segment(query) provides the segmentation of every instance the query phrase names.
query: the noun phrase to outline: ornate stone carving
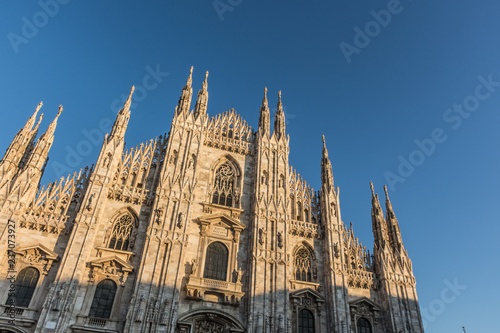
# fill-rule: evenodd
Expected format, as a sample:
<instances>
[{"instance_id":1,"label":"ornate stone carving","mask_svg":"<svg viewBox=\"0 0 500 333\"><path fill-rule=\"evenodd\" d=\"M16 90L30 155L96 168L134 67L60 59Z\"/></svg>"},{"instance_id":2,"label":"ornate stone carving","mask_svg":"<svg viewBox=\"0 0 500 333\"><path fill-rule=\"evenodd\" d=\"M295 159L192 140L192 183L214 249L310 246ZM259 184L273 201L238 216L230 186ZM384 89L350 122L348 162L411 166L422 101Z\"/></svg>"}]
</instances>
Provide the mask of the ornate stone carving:
<instances>
[{"instance_id":1,"label":"ornate stone carving","mask_svg":"<svg viewBox=\"0 0 500 333\"><path fill-rule=\"evenodd\" d=\"M43 275L47 275L49 271L52 266L54 261L58 261L59 258L57 254L43 245L41 244L25 247L21 247L14 249L14 252L21 263L24 263L34 267L38 268Z\"/></svg>"},{"instance_id":2,"label":"ornate stone carving","mask_svg":"<svg viewBox=\"0 0 500 333\"><path fill-rule=\"evenodd\" d=\"M89 282L94 283L104 278L110 278L116 281L119 285L123 286L128 276L133 270L133 266L132 266L122 259L116 256L112 257L109 257L94 259L87 264L90 269L89 274Z\"/></svg>"}]
</instances>

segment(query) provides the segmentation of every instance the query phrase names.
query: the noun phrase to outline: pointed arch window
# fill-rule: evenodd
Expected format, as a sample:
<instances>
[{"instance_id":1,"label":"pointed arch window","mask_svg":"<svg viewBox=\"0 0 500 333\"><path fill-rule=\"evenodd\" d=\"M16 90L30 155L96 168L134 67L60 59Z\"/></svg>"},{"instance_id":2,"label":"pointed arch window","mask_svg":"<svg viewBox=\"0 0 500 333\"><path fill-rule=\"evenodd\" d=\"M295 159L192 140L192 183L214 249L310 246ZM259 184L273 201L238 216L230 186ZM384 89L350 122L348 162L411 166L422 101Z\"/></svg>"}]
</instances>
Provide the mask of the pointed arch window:
<instances>
[{"instance_id":1,"label":"pointed arch window","mask_svg":"<svg viewBox=\"0 0 500 333\"><path fill-rule=\"evenodd\" d=\"M108 319L110 318L111 312L113 306L114 300L116 294L117 286L115 282L109 279L106 279L98 283L94 296L89 314L89 317Z\"/></svg>"},{"instance_id":2,"label":"pointed arch window","mask_svg":"<svg viewBox=\"0 0 500 333\"><path fill-rule=\"evenodd\" d=\"M134 226L134 220L130 214L126 214L119 217L119 218L114 225L110 236L110 240L108 246L108 248L119 250L124 250L124 251L128 250L130 240Z\"/></svg>"},{"instance_id":3,"label":"pointed arch window","mask_svg":"<svg viewBox=\"0 0 500 333\"><path fill-rule=\"evenodd\" d=\"M306 309L302 309L299 313L299 333L315 333L314 320L314 316L312 312L310 310Z\"/></svg>"},{"instance_id":4,"label":"pointed arch window","mask_svg":"<svg viewBox=\"0 0 500 333\"><path fill-rule=\"evenodd\" d=\"M220 242L212 242L207 248L206 254L204 274L204 278L213 279L215 280L226 281L227 275L228 260L228 256L229 252L226 246Z\"/></svg>"},{"instance_id":5,"label":"pointed arch window","mask_svg":"<svg viewBox=\"0 0 500 333\"><path fill-rule=\"evenodd\" d=\"M218 168L215 174L214 184L212 198L212 203L227 206L232 207L233 203L233 192L235 176L235 173L233 168L229 162L226 162Z\"/></svg>"},{"instance_id":6,"label":"pointed arch window","mask_svg":"<svg viewBox=\"0 0 500 333\"><path fill-rule=\"evenodd\" d=\"M312 282L312 268L313 264L310 252L304 247L302 247L296 252L294 261L295 267L295 279L301 281Z\"/></svg>"},{"instance_id":7,"label":"pointed arch window","mask_svg":"<svg viewBox=\"0 0 500 333\"><path fill-rule=\"evenodd\" d=\"M372 332L370 322L365 318L359 318L357 322L357 333L370 333Z\"/></svg>"},{"instance_id":8,"label":"pointed arch window","mask_svg":"<svg viewBox=\"0 0 500 333\"><path fill-rule=\"evenodd\" d=\"M38 270L32 267L27 267L20 271L15 281L15 293L7 299L7 305L11 305L13 304L17 307L21 307L28 308L29 305L36 288L40 274Z\"/></svg>"}]
</instances>

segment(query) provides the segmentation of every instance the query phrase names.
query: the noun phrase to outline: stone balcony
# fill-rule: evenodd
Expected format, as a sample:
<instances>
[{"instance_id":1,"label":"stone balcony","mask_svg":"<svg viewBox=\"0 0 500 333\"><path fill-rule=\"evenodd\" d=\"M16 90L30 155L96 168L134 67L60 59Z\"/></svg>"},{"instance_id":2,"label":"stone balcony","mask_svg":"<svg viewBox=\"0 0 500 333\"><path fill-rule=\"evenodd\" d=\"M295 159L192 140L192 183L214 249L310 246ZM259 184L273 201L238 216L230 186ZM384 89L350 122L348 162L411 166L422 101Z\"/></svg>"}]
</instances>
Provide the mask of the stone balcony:
<instances>
[{"instance_id":1,"label":"stone balcony","mask_svg":"<svg viewBox=\"0 0 500 333\"><path fill-rule=\"evenodd\" d=\"M38 314L38 310L31 309L22 307L11 307L7 305L0 305L0 323L5 323L13 320L16 326L27 327L31 327L36 323Z\"/></svg>"},{"instance_id":2,"label":"stone balcony","mask_svg":"<svg viewBox=\"0 0 500 333\"><path fill-rule=\"evenodd\" d=\"M118 325L118 321L112 320L111 319L97 318L85 316L77 316L77 322L71 326L73 332L79 333L82 332L96 332L117 333L119 332Z\"/></svg>"},{"instance_id":3,"label":"stone balcony","mask_svg":"<svg viewBox=\"0 0 500 333\"><path fill-rule=\"evenodd\" d=\"M244 294L242 291L242 284L237 282L237 283L216 280L198 277L194 276L190 276L187 284L186 285L187 298L203 301L213 302L237 306L240 304L241 298Z\"/></svg>"},{"instance_id":4,"label":"stone balcony","mask_svg":"<svg viewBox=\"0 0 500 333\"><path fill-rule=\"evenodd\" d=\"M291 235L309 238L322 238L322 229L320 225L316 223L300 221L298 220L289 220L289 232Z\"/></svg>"}]
</instances>

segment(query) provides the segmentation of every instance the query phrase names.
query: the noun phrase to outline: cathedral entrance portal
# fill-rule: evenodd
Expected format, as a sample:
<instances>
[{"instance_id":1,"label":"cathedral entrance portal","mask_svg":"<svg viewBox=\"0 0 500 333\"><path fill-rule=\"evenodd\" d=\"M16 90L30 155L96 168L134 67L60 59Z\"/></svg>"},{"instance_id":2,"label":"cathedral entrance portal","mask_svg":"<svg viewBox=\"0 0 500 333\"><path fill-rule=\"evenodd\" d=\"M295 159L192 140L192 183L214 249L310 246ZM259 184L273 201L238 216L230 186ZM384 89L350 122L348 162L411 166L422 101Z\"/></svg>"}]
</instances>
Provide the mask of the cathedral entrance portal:
<instances>
[{"instance_id":1,"label":"cathedral entrance portal","mask_svg":"<svg viewBox=\"0 0 500 333\"><path fill-rule=\"evenodd\" d=\"M228 332L233 333L244 333L244 327L238 319L221 311L210 309L199 309L184 314L179 318L176 332L181 333L224 333Z\"/></svg>"}]
</instances>

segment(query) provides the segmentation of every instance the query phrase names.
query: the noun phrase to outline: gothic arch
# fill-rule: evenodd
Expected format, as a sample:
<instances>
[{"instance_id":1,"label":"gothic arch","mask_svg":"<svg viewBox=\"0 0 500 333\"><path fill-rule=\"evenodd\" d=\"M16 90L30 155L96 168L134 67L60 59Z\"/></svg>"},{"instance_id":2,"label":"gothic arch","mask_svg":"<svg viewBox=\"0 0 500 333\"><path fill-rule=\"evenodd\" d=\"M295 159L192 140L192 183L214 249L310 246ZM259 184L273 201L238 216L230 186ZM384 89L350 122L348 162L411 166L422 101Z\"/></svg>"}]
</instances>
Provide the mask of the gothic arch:
<instances>
[{"instance_id":1,"label":"gothic arch","mask_svg":"<svg viewBox=\"0 0 500 333\"><path fill-rule=\"evenodd\" d=\"M240 204L240 197L242 185L242 172L239 163L230 155L225 155L213 162L210 171L210 180L208 194L208 202L219 205L236 208L239 208Z\"/></svg>"},{"instance_id":2,"label":"gothic arch","mask_svg":"<svg viewBox=\"0 0 500 333\"><path fill-rule=\"evenodd\" d=\"M131 215L133 218L135 223L135 227L137 228L139 224L139 218L137 213L132 207L129 206L121 208L115 212L109 220L108 222L110 222L113 224L115 223L116 219L123 215L127 213Z\"/></svg>"},{"instance_id":3,"label":"gothic arch","mask_svg":"<svg viewBox=\"0 0 500 333\"><path fill-rule=\"evenodd\" d=\"M211 323L220 327L223 328L222 332L241 333L245 332L245 326L237 318L226 312L211 308L201 308L196 310L185 313L180 316L177 322L177 328L176 332L190 332L190 327L196 328L196 326L205 322Z\"/></svg>"},{"instance_id":4,"label":"gothic arch","mask_svg":"<svg viewBox=\"0 0 500 333\"><path fill-rule=\"evenodd\" d=\"M295 247L292 253L293 253L294 256L300 248L303 247L304 247L309 251L312 258L315 263L316 261L316 255L313 246L306 241L300 241Z\"/></svg>"},{"instance_id":5,"label":"gothic arch","mask_svg":"<svg viewBox=\"0 0 500 333\"><path fill-rule=\"evenodd\" d=\"M11 333L25 333L27 332L23 330L17 326L13 326L11 325L7 326L3 325L0 325L0 332Z\"/></svg>"},{"instance_id":6,"label":"gothic arch","mask_svg":"<svg viewBox=\"0 0 500 333\"><path fill-rule=\"evenodd\" d=\"M237 160L229 154L220 157L214 161L212 162L211 169L210 167L212 178L217 168L218 168L225 163L228 162L232 164L234 168L236 176L240 178L242 174L240 165L239 164Z\"/></svg>"}]
</instances>

